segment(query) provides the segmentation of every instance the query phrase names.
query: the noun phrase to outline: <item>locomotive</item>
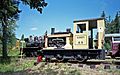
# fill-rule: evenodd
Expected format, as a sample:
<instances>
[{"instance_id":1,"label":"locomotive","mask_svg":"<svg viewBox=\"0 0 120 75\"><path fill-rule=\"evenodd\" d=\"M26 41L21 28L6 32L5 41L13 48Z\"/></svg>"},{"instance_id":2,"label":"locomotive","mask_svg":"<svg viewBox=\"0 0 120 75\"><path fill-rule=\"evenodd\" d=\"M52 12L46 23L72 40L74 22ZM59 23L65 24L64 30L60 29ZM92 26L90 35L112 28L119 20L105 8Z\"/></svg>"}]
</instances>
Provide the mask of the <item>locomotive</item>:
<instances>
[{"instance_id":1,"label":"locomotive","mask_svg":"<svg viewBox=\"0 0 120 75\"><path fill-rule=\"evenodd\" d=\"M20 48L20 54L24 55L22 54L24 54L29 57L30 56L37 56L38 55L38 51L42 49L44 45L44 40L40 35L39 37L35 36L36 37L30 36L29 38L25 38L24 40L26 44L26 47L24 48Z\"/></svg>"},{"instance_id":2,"label":"locomotive","mask_svg":"<svg viewBox=\"0 0 120 75\"><path fill-rule=\"evenodd\" d=\"M73 60L81 62L87 61L89 59L100 59L104 60L105 58L105 50L103 48L104 41L105 35L105 22L104 18L95 18L93 19L77 20L73 21L73 32L72 34L71 29L68 29L64 32L55 32L55 28L51 28L51 34L49 35L47 35L47 32L44 36L44 38L40 37L39 40L36 36L36 39L34 38L35 39L33 43L30 39L25 39L26 43L26 48L20 48L20 51L24 52L21 54L24 54L28 56L30 55L34 55L36 56L38 51L40 50L41 51L41 55L47 60L52 60L52 58L55 58L60 61L68 60L66 61ZM31 35L30 38L32 38Z\"/></svg>"}]
</instances>

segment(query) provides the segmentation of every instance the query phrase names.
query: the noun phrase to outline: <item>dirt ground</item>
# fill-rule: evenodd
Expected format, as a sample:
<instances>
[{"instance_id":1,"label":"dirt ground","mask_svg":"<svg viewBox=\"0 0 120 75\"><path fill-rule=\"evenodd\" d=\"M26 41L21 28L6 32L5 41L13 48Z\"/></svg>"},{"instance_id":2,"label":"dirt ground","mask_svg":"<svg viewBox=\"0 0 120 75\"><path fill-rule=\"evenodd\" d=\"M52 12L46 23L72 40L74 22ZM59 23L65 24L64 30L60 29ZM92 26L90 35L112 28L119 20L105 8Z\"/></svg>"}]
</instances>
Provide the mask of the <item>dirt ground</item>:
<instances>
[{"instance_id":1,"label":"dirt ground","mask_svg":"<svg viewBox=\"0 0 120 75\"><path fill-rule=\"evenodd\" d=\"M38 65L33 67L29 73L34 73L34 72L38 73L42 73L46 75L120 75L120 69L116 69L116 66L114 65L110 65L106 66L106 69L103 68L105 68L105 64L95 65L90 65L82 64L78 64L64 63L42 63L38 64ZM50 73L48 72L50 69ZM63 72L63 74L60 73Z\"/></svg>"},{"instance_id":2,"label":"dirt ground","mask_svg":"<svg viewBox=\"0 0 120 75\"><path fill-rule=\"evenodd\" d=\"M109 66L104 69L105 64L95 65L78 64L68 63L48 63L42 62L40 63L36 66L34 66L25 70L25 71L16 72L12 73L11 72L5 73L0 73L0 75L120 75L120 69L116 69L116 66L114 65L110 65L110 68Z\"/></svg>"}]
</instances>

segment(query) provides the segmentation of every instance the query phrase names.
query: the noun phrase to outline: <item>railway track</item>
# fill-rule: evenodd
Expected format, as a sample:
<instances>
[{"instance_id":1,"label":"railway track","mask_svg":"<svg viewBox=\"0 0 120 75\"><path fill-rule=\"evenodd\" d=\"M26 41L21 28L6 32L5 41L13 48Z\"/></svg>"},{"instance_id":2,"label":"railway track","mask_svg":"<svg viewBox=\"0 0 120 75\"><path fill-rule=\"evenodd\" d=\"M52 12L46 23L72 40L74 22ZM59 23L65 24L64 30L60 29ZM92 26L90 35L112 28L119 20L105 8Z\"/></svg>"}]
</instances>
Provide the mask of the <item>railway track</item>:
<instances>
[{"instance_id":1,"label":"railway track","mask_svg":"<svg viewBox=\"0 0 120 75\"><path fill-rule=\"evenodd\" d=\"M83 62L73 61L72 60L68 61L58 61L55 59L50 60L52 61L45 61L45 59L44 57L42 62L45 63L47 64L45 65L50 64L67 64L69 66L74 66L82 68L86 67L86 66L90 68L91 69L96 69L98 66L103 68L104 69L116 69L120 70L120 59L116 58L118 59L113 59L109 58L111 59L107 58L104 60L97 60L93 59L91 60L87 60L87 62ZM36 62L37 61L37 57L24 57L21 59L27 60L34 60ZM22 58L18 58L20 59ZM41 62L40 61L40 63L41 63ZM101 67L101 65L102 65L102 66Z\"/></svg>"},{"instance_id":2,"label":"railway track","mask_svg":"<svg viewBox=\"0 0 120 75\"><path fill-rule=\"evenodd\" d=\"M120 58L112 59L109 57L108 59L108 56L105 60L101 60L95 59L87 60L86 62L82 62L71 60L65 61L67 60L59 61L54 58L52 60L48 61L47 62L54 63L69 63L67 62L72 63L78 63L82 64L80 63L87 64L115 64L120 65ZM37 60L37 57L27 57L23 56L22 59L29 60ZM45 58L43 58L43 62L46 62L45 60ZM19 60L21 58L19 55Z\"/></svg>"},{"instance_id":3,"label":"railway track","mask_svg":"<svg viewBox=\"0 0 120 75\"><path fill-rule=\"evenodd\" d=\"M47 64L45 65L50 64L68 64L68 66L75 66L79 67L84 68L84 66L86 66L90 68L90 69L94 69L97 68L97 67L102 65L102 68L105 69L109 69L113 68L120 69L120 60L113 59L101 60L88 60L87 62L83 62L71 61L58 61L54 59L50 61L45 61L43 57L43 61L42 62ZM38 58L32 57L28 58L27 56L27 58L23 58L23 59L28 60L34 60L36 63L37 59ZM41 63L41 62L40 61L40 63Z\"/></svg>"},{"instance_id":4,"label":"railway track","mask_svg":"<svg viewBox=\"0 0 120 75\"><path fill-rule=\"evenodd\" d=\"M53 63L59 64L63 63L62 64L64 63L68 65L69 66L71 66L83 68L87 67L91 69L95 69L99 67L102 67L102 69L116 69L120 70L120 59L119 61L115 60L88 60L87 62L83 62L82 64L82 62L72 61L61 61L51 60L53 61L46 62L46 65L50 63L51 64L55 64ZM43 62L45 62L44 60Z\"/></svg>"}]
</instances>

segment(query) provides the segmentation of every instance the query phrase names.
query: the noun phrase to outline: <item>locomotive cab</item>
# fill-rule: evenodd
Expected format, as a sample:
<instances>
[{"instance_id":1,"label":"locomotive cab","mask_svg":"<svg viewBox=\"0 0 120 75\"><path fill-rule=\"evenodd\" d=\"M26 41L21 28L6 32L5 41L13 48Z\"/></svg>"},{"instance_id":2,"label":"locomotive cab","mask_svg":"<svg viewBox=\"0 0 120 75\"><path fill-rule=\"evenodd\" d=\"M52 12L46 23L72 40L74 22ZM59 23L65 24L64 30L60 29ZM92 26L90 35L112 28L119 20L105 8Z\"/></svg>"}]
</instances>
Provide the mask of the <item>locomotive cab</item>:
<instances>
[{"instance_id":1,"label":"locomotive cab","mask_svg":"<svg viewBox=\"0 0 120 75\"><path fill-rule=\"evenodd\" d=\"M102 49L103 45L104 37L104 32L105 28L104 23L104 19L102 18L97 18L99 19L94 19L82 20L78 20L74 21L74 26L73 41L73 48L76 49Z\"/></svg>"}]
</instances>

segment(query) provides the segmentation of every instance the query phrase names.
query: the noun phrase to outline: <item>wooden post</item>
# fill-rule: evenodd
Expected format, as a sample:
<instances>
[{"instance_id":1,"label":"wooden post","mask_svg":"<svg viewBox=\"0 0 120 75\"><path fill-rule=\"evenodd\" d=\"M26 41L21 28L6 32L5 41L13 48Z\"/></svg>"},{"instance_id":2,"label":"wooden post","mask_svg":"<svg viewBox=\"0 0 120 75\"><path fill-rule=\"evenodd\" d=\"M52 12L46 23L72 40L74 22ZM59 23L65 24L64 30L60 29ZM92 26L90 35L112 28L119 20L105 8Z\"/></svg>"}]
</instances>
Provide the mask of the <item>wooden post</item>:
<instances>
[{"instance_id":1,"label":"wooden post","mask_svg":"<svg viewBox=\"0 0 120 75\"><path fill-rule=\"evenodd\" d=\"M21 57L20 62L22 59L22 58L23 46L24 41L21 41L22 44L21 49Z\"/></svg>"}]
</instances>

